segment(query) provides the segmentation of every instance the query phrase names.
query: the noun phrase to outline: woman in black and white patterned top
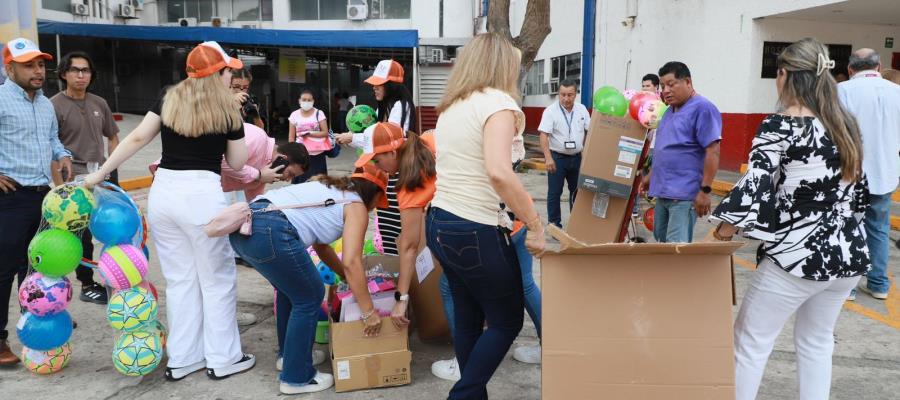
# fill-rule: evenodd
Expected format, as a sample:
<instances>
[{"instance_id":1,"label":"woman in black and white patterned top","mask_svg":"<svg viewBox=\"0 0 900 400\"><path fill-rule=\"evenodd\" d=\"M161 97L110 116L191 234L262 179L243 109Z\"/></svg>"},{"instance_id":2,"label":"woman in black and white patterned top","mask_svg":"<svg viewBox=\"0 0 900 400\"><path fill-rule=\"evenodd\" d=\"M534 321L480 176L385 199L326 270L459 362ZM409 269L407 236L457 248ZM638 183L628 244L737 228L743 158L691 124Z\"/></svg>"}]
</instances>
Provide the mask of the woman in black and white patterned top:
<instances>
[{"instance_id":1,"label":"woman in black and white patterned top","mask_svg":"<svg viewBox=\"0 0 900 400\"><path fill-rule=\"evenodd\" d=\"M768 357L783 326L792 314L796 314L794 334L798 363L799 399L828 399L830 389L834 326L847 295L869 268L870 262L861 220L868 202L866 183L861 170L861 143L857 125L853 117L840 106L836 94L836 83L827 70L833 67L826 47L812 39L804 39L788 47L777 59L778 75L776 81L783 113L768 116L760 126L750 154L750 168L713 213L711 219L721 221L713 236L720 240L728 240L740 228L746 236L762 241L758 251L758 268L743 300L735 325L736 389L738 400L753 400L756 396Z\"/></svg>"}]
</instances>

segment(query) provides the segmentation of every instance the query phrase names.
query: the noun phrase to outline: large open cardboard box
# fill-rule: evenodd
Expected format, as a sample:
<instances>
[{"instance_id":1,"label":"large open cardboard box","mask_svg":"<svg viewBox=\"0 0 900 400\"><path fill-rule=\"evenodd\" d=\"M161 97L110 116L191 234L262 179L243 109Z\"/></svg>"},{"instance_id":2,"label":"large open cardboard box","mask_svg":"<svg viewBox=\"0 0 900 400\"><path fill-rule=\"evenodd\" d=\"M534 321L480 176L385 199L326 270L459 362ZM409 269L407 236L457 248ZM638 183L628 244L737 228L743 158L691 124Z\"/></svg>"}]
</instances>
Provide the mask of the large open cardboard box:
<instances>
[{"instance_id":1,"label":"large open cardboard box","mask_svg":"<svg viewBox=\"0 0 900 400\"><path fill-rule=\"evenodd\" d=\"M388 317L383 317L380 334L376 337L365 337L363 332L364 326L363 321L343 322L331 321L330 332L330 348L336 393L362 389L405 385L411 383L411 353L408 347L408 326L398 330Z\"/></svg>"},{"instance_id":2,"label":"large open cardboard box","mask_svg":"<svg viewBox=\"0 0 900 400\"><path fill-rule=\"evenodd\" d=\"M542 399L663 399L667 400L734 399L734 364L732 322L732 290L731 255L741 243L651 244L586 244L551 226L550 233L560 241L562 250L546 254L542 259L543 327L542 350Z\"/></svg>"},{"instance_id":3,"label":"large open cardboard box","mask_svg":"<svg viewBox=\"0 0 900 400\"><path fill-rule=\"evenodd\" d=\"M589 243L606 243L618 241L626 215L630 215L628 208L629 200L638 175L642 153L645 147L646 129L633 119L607 116L595 112L592 117L580 168L578 193L566 228L568 233Z\"/></svg>"}]
</instances>

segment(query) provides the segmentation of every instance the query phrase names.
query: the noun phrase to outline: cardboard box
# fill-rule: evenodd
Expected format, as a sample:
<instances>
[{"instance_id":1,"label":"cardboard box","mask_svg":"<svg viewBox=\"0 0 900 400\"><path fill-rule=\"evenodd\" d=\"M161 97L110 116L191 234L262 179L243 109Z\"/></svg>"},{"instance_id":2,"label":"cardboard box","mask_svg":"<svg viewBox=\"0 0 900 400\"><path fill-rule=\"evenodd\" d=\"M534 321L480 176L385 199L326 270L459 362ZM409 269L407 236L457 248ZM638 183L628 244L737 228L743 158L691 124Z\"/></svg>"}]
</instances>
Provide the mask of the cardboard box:
<instances>
[{"instance_id":1,"label":"cardboard box","mask_svg":"<svg viewBox=\"0 0 900 400\"><path fill-rule=\"evenodd\" d=\"M399 330L394 326L389 317L383 317L380 334L376 337L365 337L363 332L364 326L363 321L343 322L331 321L329 346L332 359L332 365L335 382L335 392L343 392L364 389L405 385L411 383L411 353L408 347L408 327Z\"/></svg>"},{"instance_id":2,"label":"cardboard box","mask_svg":"<svg viewBox=\"0 0 900 400\"><path fill-rule=\"evenodd\" d=\"M595 112L591 119L588 138L582 156L579 179L579 190L567 226L567 232L572 236L587 243L606 243L618 241L625 216L631 212L627 210L630 197L636 181L642 155L645 145L646 129L633 119L606 116Z\"/></svg>"},{"instance_id":3,"label":"cardboard box","mask_svg":"<svg viewBox=\"0 0 900 400\"><path fill-rule=\"evenodd\" d=\"M425 254L421 253L426 249L424 237L422 238L420 252L421 258L429 258L432 262L432 268L420 283L418 272L414 272L411 282L410 291L410 307L412 322L420 339L424 341L433 341L450 337L449 326L444 313L443 304L440 294L439 281L442 274L442 269L438 262L430 255L430 251ZM388 272L399 272L400 257L386 256L370 256L365 258L365 266L368 269L380 262ZM424 272L422 268L416 268Z\"/></svg>"},{"instance_id":4,"label":"cardboard box","mask_svg":"<svg viewBox=\"0 0 900 400\"><path fill-rule=\"evenodd\" d=\"M616 243L589 245L578 241L552 226L549 231L561 242L562 250L542 257L543 328L542 349L542 399L691 399L735 399L732 318L732 288L731 253L742 245L737 243L649 244L626 244Z\"/></svg>"}]
</instances>

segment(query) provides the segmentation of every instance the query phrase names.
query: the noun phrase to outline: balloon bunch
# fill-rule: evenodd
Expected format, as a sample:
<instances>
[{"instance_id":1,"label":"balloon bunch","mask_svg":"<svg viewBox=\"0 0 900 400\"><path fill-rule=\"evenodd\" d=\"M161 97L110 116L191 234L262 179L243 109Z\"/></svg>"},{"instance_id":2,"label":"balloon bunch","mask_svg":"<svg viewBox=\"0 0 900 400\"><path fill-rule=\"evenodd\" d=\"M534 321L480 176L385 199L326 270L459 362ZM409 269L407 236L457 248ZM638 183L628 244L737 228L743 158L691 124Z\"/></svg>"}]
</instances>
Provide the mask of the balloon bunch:
<instances>
[{"instance_id":1,"label":"balloon bunch","mask_svg":"<svg viewBox=\"0 0 900 400\"><path fill-rule=\"evenodd\" d=\"M49 374L60 371L68 364L72 353L69 341L73 328L73 322L66 309L72 297L72 285L65 276L75 270L82 256L82 243L77 234L84 230L95 207L94 196L85 188L71 184L57 186L47 194L42 203L43 222L39 231L28 245L29 274L20 287L18 295L20 304L25 312L18 321L16 328L17 334L23 345L22 360L27 369L38 374Z\"/></svg>"},{"instance_id":2,"label":"balloon bunch","mask_svg":"<svg viewBox=\"0 0 900 400\"><path fill-rule=\"evenodd\" d=\"M668 107L660 98L658 94L650 92L640 92L629 90L621 92L610 86L605 86L598 89L594 94L593 99L594 109L601 114L618 117L630 116L649 129L656 129Z\"/></svg>"},{"instance_id":3,"label":"balloon bunch","mask_svg":"<svg viewBox=\"0 0 900 400\"><path fill-rule=\"evenodd\" d=\"M107 319L111 327L119 331L112 353L113 364L117 371L128 376L143 376L153 371L162 360L166 332L165 328L158 320L158 294L155 287L148 281L144 280L149 266L146 244L146 222L139 208L121 188L111 184L103 184L95 190L97 205L90 219L91 233L105 245L98 262L84 261L89 265L95 266L107 287L113 291L107 305Z\"/></svg>"}]
</instances>

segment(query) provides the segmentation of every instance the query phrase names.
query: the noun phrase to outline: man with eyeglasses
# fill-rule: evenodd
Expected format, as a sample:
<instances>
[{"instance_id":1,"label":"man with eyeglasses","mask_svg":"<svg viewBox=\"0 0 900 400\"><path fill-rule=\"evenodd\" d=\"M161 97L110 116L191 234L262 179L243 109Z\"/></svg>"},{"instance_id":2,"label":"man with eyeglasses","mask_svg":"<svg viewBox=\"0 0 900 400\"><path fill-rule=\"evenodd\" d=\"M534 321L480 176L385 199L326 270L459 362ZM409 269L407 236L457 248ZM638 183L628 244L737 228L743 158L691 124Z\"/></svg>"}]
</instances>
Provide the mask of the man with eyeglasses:
<instances>
[{"instance_id":1,"label":"man with eyeglasses","mask_svg":"<svg viewBox=\"0 0 900 400\"><path fill-rule=\"evenodd\" d=\"M51 177L51 160L58 161L66 176L71 177L71 155L60 142L52 103L41 92L45 77L45 60L52 60L52 56L43 52L31 41L22 37L9 41L3 51L3 64L8 78L0 87L0 367L10 366L19 362L19 358L12 352L8 344L9 301L15 278L20 286L27 271L27 246L39 228L41 220L41 203L49 188Z\"/></svg>"},{"instance_id":2,"label":"man with eyeglasses","mask_svg":"<svg viewBox=\"0 0 900 400\"><path fill-rule=\"evenodd\" d=\"M71 52L60 58L57 74L64 87L64 91L58 93L50 99L54 107L59 128L59 137L64 146L71 151L73 158L73 176L95 172L105 160L107 153L111 154L119 143L118 134L119 130L112 116L111 111L105 99L87 92L96 75L92 61L85 52ZM83 286L79 297L82 301L99 304L107 304L107 292L105 288L94 281L92 269L79 265L76 270L76 276ZM86 230L82 233L83 257L93 259L94 248L90 231ZM117 171L112 172L110 181L117 184ZM57 184L61 184L61 177L57 177ZM104 147L104 136L109 144Z\"/></svg>"}]
</instances>

